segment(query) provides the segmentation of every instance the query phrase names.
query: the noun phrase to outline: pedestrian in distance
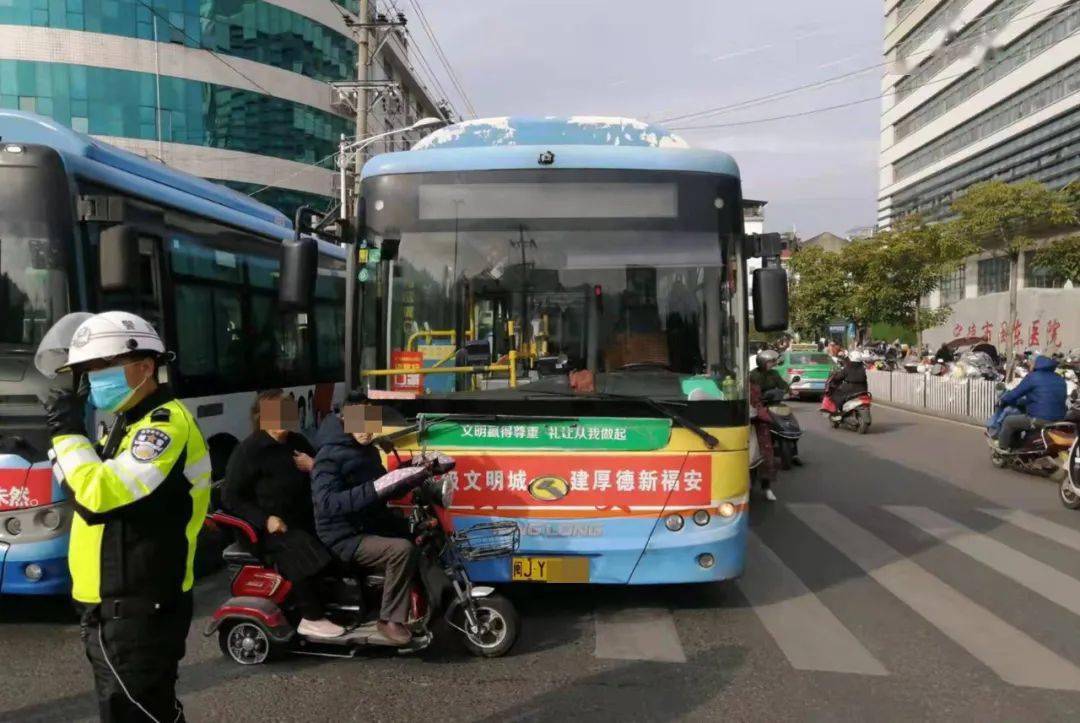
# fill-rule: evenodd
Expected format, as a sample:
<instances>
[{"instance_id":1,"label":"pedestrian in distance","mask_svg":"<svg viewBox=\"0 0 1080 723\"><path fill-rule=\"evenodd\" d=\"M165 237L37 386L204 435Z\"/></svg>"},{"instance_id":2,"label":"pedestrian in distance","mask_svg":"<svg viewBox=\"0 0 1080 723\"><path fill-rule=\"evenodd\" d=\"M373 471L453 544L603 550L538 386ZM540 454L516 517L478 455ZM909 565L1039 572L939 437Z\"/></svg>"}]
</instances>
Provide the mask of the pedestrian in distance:
<instances>
[{"instance_id":1,"label":"pedestrian in distance","mask_svg":"<svg viewBox=\"0 0 1080 723\"><path fill-rule=\"evenodd\" d=\"M300 415L297 400L280 389L272 389L259 393L252 411L255 430L233 451L228 464L222 498L224 508L253 525L260 533L259 551L292 585L290 594L300 610L301 620L297 629L300 634L313 637L334 638L344 634L345 629L326 618L324 607L314 579L333 561L331 555L317 538L315 532L310 479L315 449L299 431Z\"/></svg>"},{"instance_id":2,"label":"pedestrian in distance","mask_svg":"<svg viewBox=\"0 0 1080 723\"><path fill-rule=\"evenodd\" d=\"M73 585L72 594L81 613L81 637L93 671L100 718L104 721L184 721L183 708L174 691L192 617L193 564L197 537L210 500L211 462L207 446L192 414L159 379L159 370L172 359L151 323L128 312L110 311L91 316L74 331L64 370L72 371L78 391L55 389L46 404L46 420L51 434L56 466L75 508L70 535L69 564ZM84 405L88 397L95 409L117 414L110 432L95 445L86 433Z\"/></svg>"}]
</instances>

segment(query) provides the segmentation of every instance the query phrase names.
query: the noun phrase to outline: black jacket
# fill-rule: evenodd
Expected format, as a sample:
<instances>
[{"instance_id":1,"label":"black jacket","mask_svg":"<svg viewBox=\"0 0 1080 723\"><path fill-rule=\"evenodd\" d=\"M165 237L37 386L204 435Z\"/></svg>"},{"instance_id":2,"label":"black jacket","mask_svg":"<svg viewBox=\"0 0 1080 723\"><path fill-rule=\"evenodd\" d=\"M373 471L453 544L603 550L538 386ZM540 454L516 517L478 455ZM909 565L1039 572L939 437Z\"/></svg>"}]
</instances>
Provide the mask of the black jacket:
<instances>
[{"instance_id":1,"label":"black jacket","mask_svg":"<svg viewBox=\"0 0 1080 723\"><path fill-rule=\"evenodd\" d=\"M845 361L842 369L835 374L833 383L837 384L836 390L832 392L831 396L835 403L840 404L854 396L868 392L868 384L865 366L859 362Z\"/></svg>"},{"instance_id":2,"label":"black jacket","mask_svg":"<svg viewBox=\"0 0 1080 723\"><path fill-rule=\"evenodd\" d=\"M223 504L226 509L251 523L260 534L261 552L289 579L298 580L314 575L330 562L330 556L314 536L314 524L309 476L295 467L293 453L300 452L314 456L315 450L302 435L290 433L281 444L261 430L249 436L234 451L230 458L222 493ZM288 528L286 533L268 534L265 521L271 516L282 518Z\"/></svg>"},{"instance_id":3,"label":"black jacket","mask_svg":"<svg viewBox=\"0 0 1080 723\"><path fill-rule=\"evenodd\" d=\"M341 418L337 415L329 415L320 427L316 441L319 447L312 476L312 494L314 503L316 530L321 541L343 560L351 560L355 555L360 533L393 534L396 519L377 495L372 482L386 473L378 449L373 445L359 445L351 435L344 432Z\"/></svg>"}]
</instances>

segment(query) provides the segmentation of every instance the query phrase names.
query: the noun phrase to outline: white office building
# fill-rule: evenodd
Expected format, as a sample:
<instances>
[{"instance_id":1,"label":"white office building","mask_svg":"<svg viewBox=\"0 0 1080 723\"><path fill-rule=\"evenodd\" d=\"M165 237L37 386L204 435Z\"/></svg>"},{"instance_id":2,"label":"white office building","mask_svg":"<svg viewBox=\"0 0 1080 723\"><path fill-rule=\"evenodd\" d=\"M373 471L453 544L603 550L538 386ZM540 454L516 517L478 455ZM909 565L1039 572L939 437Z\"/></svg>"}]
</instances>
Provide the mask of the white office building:
<instances>
[{"instance_id":1,"label":"white office building","mask_svg":"<svg viewBox=\"0 0 1080 723\"><path fill-rule=\"evenodd\" d=\"M915 211L931 221L948 217L952 199L976 182L998 179L1013 182L1032 178L1056 188L1080 179L1080 3L1075 0L885 0L885 38L878 225L884 227ZM1010 334L1024 347L1052 350L1080 347L1080 292L1067 280L1055 279L1032 266L1030 254L1023 258L1020 273L1020 329L1008 328L1008 261L974 256L929 299L930 306L951 305L954 313L946 324L925 334L929 344L969 334L988 335L999 344Z\"/></svg>"}]
</instances>

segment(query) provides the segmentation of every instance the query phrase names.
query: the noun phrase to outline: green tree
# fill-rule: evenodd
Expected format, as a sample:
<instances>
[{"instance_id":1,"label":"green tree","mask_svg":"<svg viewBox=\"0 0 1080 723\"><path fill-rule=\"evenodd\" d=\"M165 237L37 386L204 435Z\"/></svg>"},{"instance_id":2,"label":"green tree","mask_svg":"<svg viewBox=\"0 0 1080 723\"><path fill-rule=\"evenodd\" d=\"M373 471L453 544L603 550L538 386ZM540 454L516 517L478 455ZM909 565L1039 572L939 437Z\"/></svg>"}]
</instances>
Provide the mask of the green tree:
<instances>
[{"instance_id":1,"label":"green tree","mask_svg":"<svg viewBox=\"0 0 1080 723\"><path fill-rule=\"evenodd\" d=\"M819 247L809 247L797 251L792 255L790 263L791 279L790 292L791 322L792 328L804 337L814 339L819 338L829 323L838 319L850 319L853 309L851 302L852 286L840 253L827 251Z\"/></svg>"},{"instance_id":2,"label":"green tree","mask_svg":"<svg viewBox=\"0 0 1080 723\"><path fill-rule=\"evenodd\" d=\"M1045 246L1035 256L1034 262L1037 267L1045 268L1055 274L1076 284L1080 283L1080 234L1056 239Z\"/></svg>"},{"instance_id":3,"label":"green tree","mask_svg":"<svg viewBox=\"0 0 1080 723\"><path fill-rule=\"evenodd\" d=\"M956 217L948 222L944 231L958 244L972 244L975 248L1010 260L1009 294L1009 329L1014 328L1017 318L1018 274L1019 256L1038 238L1075 224L1077 220L1076 195L1068 190L1054 191L1033 180L1013 184L991 181L975 185L951 204ZM1013 336L1009 334L1006 353L1009 375L1014 363Z\"/></svg>"},{"instance_id":4,"label":"green tree","mask_svg":"<svg viewBox=\"0 0 1080 723\"><path fill-rule=\"evenodd\" d=\"M949 234L945 234L940 226L926 224L920 217L914 216L902 220L893 228L868 239L853 242L844 252L844 264L852 279L853 295L852 303L857 310L856 315L870 322L906 326L920 334L925 329L939 324L948 318L951 309L944 307L932 311L921 306L922 298L938 287L945 276L956 268L965 256L972 252L970 244L960 242Z\"/></svg>"}]
</instances>

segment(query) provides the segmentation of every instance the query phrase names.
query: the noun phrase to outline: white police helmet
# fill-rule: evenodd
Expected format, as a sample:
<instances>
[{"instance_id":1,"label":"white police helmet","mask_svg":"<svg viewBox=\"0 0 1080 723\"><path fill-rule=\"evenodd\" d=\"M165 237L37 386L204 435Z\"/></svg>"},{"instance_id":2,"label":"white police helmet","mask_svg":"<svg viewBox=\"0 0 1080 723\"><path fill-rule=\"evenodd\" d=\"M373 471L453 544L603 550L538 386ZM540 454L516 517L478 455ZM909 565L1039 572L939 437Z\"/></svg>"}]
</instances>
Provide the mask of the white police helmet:
<instances>
[{"instance_id":1,"label":"white police helmet","mask_svg":"<svg viewBox=\"0 0 1080 723\"><path fill-rule=\"evenodd\" d=\"M108 360L128 354L142 352L160 358L171 359L172 355L167 353L160 337L151 324L139 316L123 311L109 311L94 315L82 323L75 331L70 344L66 364L57 371L65 371L79 365L98 360Z\"/></svg>"}]
</instances>

